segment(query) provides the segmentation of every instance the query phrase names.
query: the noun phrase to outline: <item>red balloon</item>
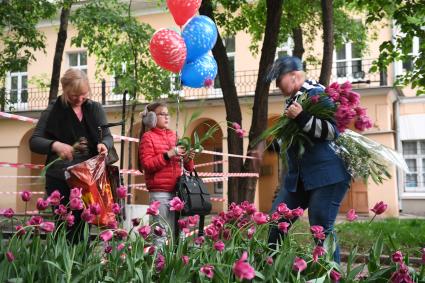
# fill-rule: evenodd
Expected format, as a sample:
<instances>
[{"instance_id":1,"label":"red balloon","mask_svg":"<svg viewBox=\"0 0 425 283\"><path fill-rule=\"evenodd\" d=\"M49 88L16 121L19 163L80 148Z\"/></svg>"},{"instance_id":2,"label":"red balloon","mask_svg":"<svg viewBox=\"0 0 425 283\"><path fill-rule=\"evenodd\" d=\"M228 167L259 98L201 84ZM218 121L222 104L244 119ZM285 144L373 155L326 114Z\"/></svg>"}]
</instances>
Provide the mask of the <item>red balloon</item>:
<instances>
[{"instance_id":1,"label":"red balloon","mask_svg":"<svg viewBox=\"0 0 425 283\"><path fill-rule=\"evenodd\" d=\"M177 25L182 26L191 18L195 15L199 8L201 4L202 0L167 0L167 5Z\"/></svg>"},{"instance_id":2,"label":"red balloon","mask_svg":"<svg viewBox=\"0 0 425 283\"><path fill-rule=\"evenodd\" d=\"M180 34L175 31L167 29L160 29L154 33L150 42L149 49L152 57L157 64L163 68L172 72L177 73L181 70L185 62L187 54L186 46L184 41Z\"/></svg>"}]
</instances>

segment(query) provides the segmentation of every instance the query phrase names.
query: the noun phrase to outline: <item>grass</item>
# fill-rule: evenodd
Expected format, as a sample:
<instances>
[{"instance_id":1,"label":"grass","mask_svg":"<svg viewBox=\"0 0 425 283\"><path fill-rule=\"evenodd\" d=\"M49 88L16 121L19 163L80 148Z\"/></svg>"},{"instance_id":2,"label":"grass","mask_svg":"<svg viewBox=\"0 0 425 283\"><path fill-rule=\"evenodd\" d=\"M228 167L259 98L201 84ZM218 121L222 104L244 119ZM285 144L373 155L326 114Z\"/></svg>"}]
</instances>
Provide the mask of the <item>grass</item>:
<instances>
[{"instance_id":1,"label":"grass","mask_svg":"<svg viewBox=\"0 0 425 283\"><path fill-rule=\"evenodd\" d=\"M382 235L384 239L384 254L392 254L395 250L399 250L412 256L420 256L420 249L425 247L425 219L405 219L390 218L382 220L376 220L369 224L369 221L348 222L336 225L336 228L341 248L344 251L350 251L356 244L360 253L364 253L368 252L370 248L379 236Z\"/></svg>"}]
</instances>

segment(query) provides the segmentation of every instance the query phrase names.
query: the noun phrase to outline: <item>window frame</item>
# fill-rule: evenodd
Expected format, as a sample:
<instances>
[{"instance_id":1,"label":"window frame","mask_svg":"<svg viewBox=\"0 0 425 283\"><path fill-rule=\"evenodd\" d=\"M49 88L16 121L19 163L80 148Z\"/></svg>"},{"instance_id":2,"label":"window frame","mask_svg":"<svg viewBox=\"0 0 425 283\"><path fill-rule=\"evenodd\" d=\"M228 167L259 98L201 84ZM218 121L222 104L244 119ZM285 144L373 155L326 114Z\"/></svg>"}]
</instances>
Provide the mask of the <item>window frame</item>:
<instances>
[{"instance_id":1,"label":"window frame","mask_svg":"<svg viewBox=\"0 0 425 283\"><path fill-rule=\"evenodd\" d=\"M11 71L7 73L5 87L6 85L6 97L9 101L8 105L18 110L20 110L25 109L28 104L28 74L27 67L25 67L25 70L15 71ZM12 89L12 82L13 78L17 78L17 88ZM16 91L16 101L11 103L12 99L12 91ZM26 91L26 101L22 101L22 96L24 91ZM22 86L23 81L23 77L26 77L26 87Z\"/></svg>"},{"instance_id":2,"label":"window frame","mask_svg":"<svg viewBox=\"0 0 425 283\"><path fill-rule=\"evenodd\" d=\"M83 71L87 74L88 74L88 64L87 66L88 60L87 51L85 50L79 50L81 51L76 51L68 52L67 54L68 64L69 68L72 68L77 69ZM71 64L71 60L70 56L77 54L77 64L76 66L72 66ZM82 54L85 53L86 60L86 64L85 65L81 65L81 54Z\"/></svg>"},{"instance_id":3,"label":"window frame","mask_svg":"<svg viewBox=\"0 0 425 283\"><path fill-rule=\"evenodd\" d=\"M425 140L424 139L420 140L402 140L402 151L403 157L406 161L408 160L415 160L416 170L410 174L416 174L417 176L416 181L418 186L407 186L407 175L410 173L404 173L403 178L403 194L425 194L425 166L423 166L425 163ZM405 153L406 143L415 143L416 147L416 153Z\"/></svg>"},{"instance_id":4,"label":"window frame","mask_svg":"<svg viewBox=\"0 0 425 283\"><path fill-rule=\"evenodd\" d=\"M333 59L332 74L336 81L340 83L345 82L347 79L351 82L355 82L363 80L365 76L365 72L363 70L363 58L360 53L360 57L353 57L353 46L356 46L351 42L346 42L343 47L345 52L345 59L338 59L337 56L338 50L334 47L333 55ZM344 72L345 70L345 76L338 76L338 63L345 63ZM360 62L360 71L356 72L356 74L358 73L361 75L355 76L353 70L354 65L353 62Z\"/></svg>"}]
</instances>

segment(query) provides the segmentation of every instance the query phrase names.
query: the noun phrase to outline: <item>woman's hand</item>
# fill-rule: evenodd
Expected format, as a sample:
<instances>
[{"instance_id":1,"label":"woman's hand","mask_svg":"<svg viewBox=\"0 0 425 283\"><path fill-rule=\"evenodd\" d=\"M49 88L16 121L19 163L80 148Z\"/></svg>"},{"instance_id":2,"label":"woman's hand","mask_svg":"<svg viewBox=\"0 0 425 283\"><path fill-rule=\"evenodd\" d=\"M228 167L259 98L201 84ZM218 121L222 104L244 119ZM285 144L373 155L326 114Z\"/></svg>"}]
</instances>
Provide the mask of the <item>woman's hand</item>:
<instances>
[{"instance_id":1,"label":"woman's hand","mask_svg":"<svg viewBox=\"0 0 425 283\"><path fill-rule=\"evenodd\" d=\"M108 150L105 144L101 143L100 142L97 146L98 153L101 154L106 154L106 155L108 154Z\"/></svg>"},{"instance_id":2,"label":"woman's hand","mask_svg":"<svg viewBox=\"0 0 425 283\"><path fill-rule=\"evenodd\" d=\"M190 150L186 157L187 160L193 160L195 156L195 154L196 154L194 149L190 149Z\"/></svg>"},{"instance_id":3,"label":"woman's hand","mask_svg":"<svg viewBox=\"0 0 425 283\"><path fill-rule=\"evenodd\" d=\"M51 147L53 152L55 152L61 159L66 160L73 160L73 151L74 151L73 147L67 144L57 141L55 141L52 145Z\"/></svg>"},{"instance_id":4,"label":"woman's hand","mask_svg":"<svg viewBox=\"0 0 425 283\"><path fill-rule=\"evenodd\" d=\"M184 146L179 145L179 146L174 147L167 152L168 157L170 158L174 156L182 156L186 154L186 150Z\"/></svg>"},{"instance_id":5,"label":"woman's hand","mask_svg":"<svg viewBox=\"0 0 425 283\"><path fill-rule=\"evenodd\" d=\"M286 109L284 113L288 118L293 119L299 115L302 111L303 109L302 107L298 102L294 101L293 104L288 107L288 109Z\"/></svg>"}]
</instances>

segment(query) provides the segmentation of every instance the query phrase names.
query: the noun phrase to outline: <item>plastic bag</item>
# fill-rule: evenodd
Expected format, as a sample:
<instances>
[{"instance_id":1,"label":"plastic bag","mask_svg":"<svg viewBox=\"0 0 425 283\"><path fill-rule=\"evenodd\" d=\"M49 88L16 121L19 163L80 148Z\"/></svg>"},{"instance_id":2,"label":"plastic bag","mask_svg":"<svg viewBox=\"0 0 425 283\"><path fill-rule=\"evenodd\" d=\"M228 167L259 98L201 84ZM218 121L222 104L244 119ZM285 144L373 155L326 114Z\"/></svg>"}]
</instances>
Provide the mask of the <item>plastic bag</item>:
<instances>
[{"instance_id":1,"label":"plastic bag","mask_svg":"<svg viewBox=\"0 0 425 283\"><path fill-rule=\"evenodd\" d=\"M100 207L100 213L92 223L99 226L105 226L115 221L115 215L112 211L112 206L114 202L107 170L106 171L105 155L98 155L78 164L68 167L66 172L66 180L70 188L82 188L82 198L87 209L89 205L97 203Z\"/></svg>"}]
</instances>

